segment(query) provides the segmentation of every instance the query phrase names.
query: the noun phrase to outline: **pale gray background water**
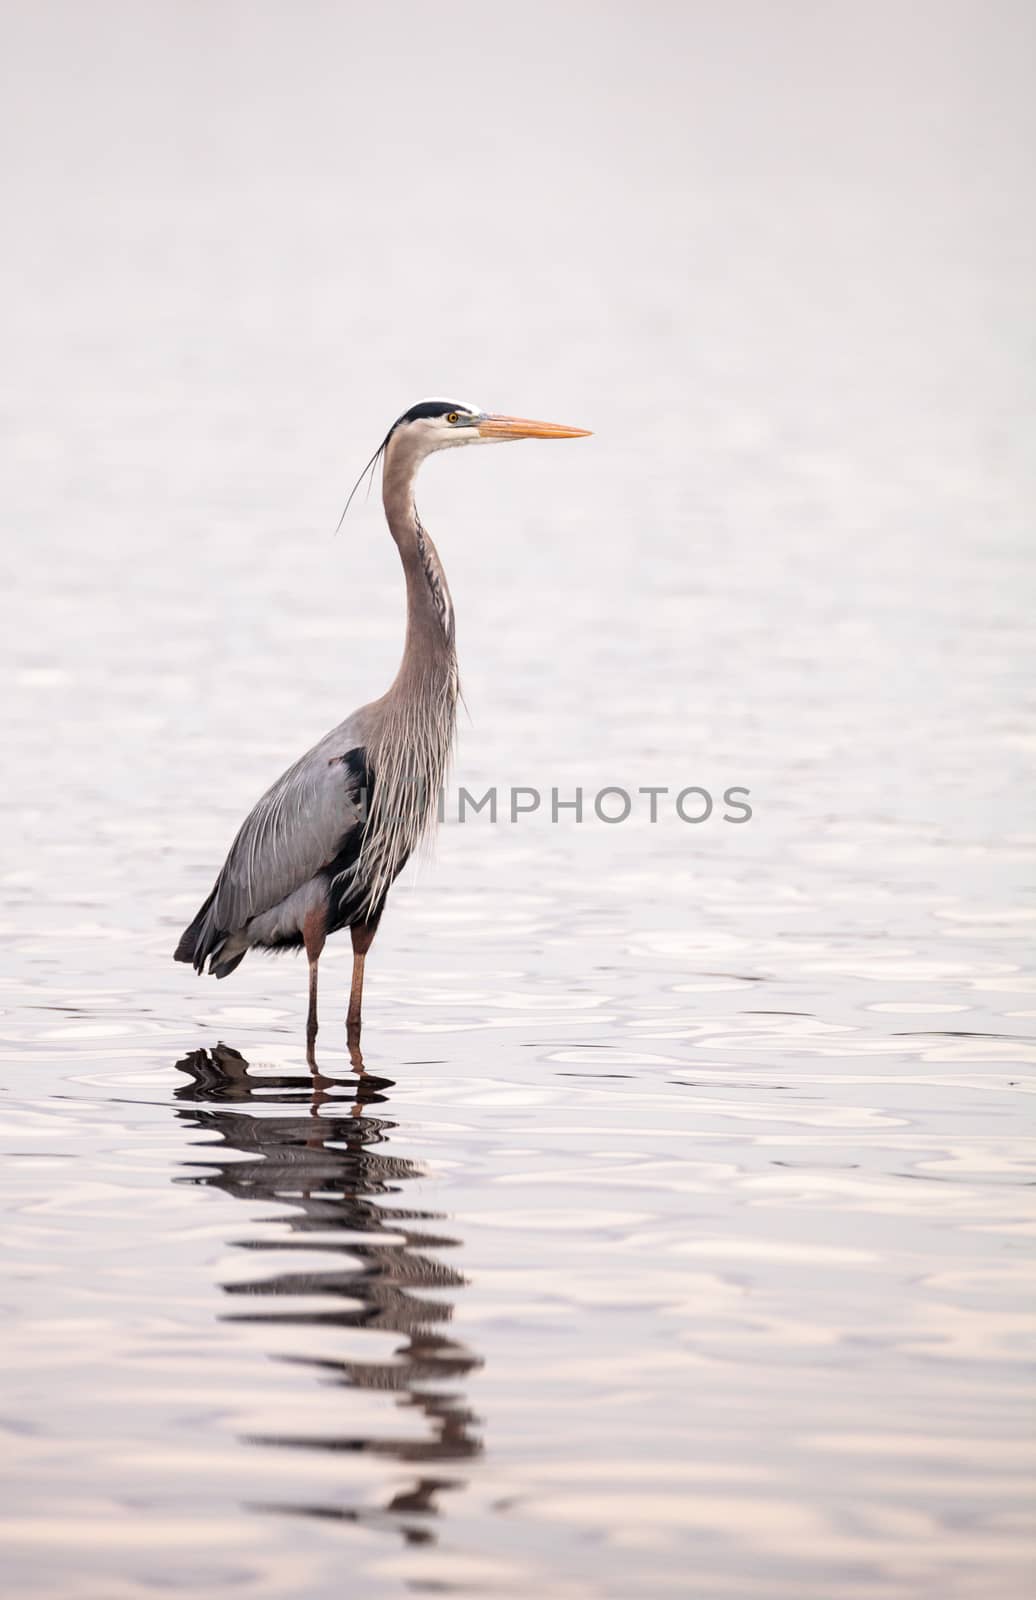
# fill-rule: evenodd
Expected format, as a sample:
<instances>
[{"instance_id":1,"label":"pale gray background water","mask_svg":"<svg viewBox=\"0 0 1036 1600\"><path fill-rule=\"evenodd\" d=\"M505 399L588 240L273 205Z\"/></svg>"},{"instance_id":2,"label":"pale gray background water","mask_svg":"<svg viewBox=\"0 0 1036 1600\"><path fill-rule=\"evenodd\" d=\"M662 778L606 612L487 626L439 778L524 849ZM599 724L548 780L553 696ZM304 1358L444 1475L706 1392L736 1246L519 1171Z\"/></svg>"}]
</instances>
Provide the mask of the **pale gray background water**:
<instances>
[{"instance_id":1,"label":"pale gray background water","mask_svg":"<svg viewBox=\"0 0 1036 1600\"><path fill-rule=\"evenodd\" d=\"M1016 1599L1031 1583L1031 1172L1023 1117L1034 1064L1032 725L1032 25L1025 4L448 5L8 4L3 55L4 844L2 1541L5 1594L119 1600L177 1592L316 1600L350 1594L798 1600ZM594 429L593 441L456 455L429 465L420 501L454 586L467 705L456 775L466 783L748 785L752 823L448 827L432 864L397 890L369 967L366 1044L372 1097L358 1103L342 1047L346 951L325 957L324 1085L314 1097L302 1064L303 965L250 959L226 985L200 981L168 958L241 816L281 766L392 675L401 640L402 584L376 499L331 534L354 474L400 408L438 392Z\"/></svg>"}]
</instances>

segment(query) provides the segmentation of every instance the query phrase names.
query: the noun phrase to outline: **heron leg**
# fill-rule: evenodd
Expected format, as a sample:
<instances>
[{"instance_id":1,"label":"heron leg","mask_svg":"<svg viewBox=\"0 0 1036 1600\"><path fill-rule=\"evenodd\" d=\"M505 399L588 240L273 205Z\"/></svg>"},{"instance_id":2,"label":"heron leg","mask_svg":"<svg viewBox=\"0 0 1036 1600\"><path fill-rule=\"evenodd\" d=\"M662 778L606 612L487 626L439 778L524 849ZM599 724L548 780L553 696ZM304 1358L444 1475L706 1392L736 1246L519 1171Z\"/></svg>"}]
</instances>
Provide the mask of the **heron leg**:
<instances>
[{"instance_id":1,"label":"heron leg","mask_svg":"<svg viewBox=\"0 0 1036 1600\"><path fill-rule=\"evenodd\" d=\"M360 1039L363 983L365 958L374 937L376 927L366 923L358 923L351 926L351 934L353 950L353 970L347 1018L347 1039L350 1046L358 1048Z\"/></svg>"},{"instance_id":2,"label":"heron leg","mask_svg":"<svg viewBox=\"0 0 1036 1600\"><path fill-rule=\"evenodd\" d=\"M303 939L309 964L309 996L306 1033L307 1063L311 1068L316 1068L315 1046L318 1029L317 997L318 993L318 963L326 938L326 912L324 907L307 914L303 924Z\"/></svg>"}]
</instances>

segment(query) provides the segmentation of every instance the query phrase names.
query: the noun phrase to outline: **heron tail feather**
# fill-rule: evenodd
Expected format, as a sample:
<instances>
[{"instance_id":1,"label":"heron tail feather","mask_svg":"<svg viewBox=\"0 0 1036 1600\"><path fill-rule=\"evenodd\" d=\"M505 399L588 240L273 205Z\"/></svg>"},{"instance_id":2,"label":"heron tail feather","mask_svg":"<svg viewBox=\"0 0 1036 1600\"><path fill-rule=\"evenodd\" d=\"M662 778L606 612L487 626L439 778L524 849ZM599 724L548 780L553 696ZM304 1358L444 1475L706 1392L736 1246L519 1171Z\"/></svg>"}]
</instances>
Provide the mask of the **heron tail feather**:
<instances>
[{"instance_id":1,"label":"heron tail feather","mask_svg":"<svg viewBox=\"0 0 1036 1600\"><path fill-rule=\"evenodd\" d=\"M182 934L174 952L174 960L193 964L200 973L211 947L210 940L203 936L211 931L208 926L209 922L209 913L215 894L214 889L207 898L192 921Z\"/></svg>"},{"instance_id":2,"label":"heron tail feather","mask_svg":"<svg viewBox=\"0 0 1036 1600\"><path fill-rule=\"evenodd\" d=\"M213 959L210 963L209 972L218 979L224 978L234 971L243 959L248 950L242 950L226 959Z\"/></svg>"}]
</instances>

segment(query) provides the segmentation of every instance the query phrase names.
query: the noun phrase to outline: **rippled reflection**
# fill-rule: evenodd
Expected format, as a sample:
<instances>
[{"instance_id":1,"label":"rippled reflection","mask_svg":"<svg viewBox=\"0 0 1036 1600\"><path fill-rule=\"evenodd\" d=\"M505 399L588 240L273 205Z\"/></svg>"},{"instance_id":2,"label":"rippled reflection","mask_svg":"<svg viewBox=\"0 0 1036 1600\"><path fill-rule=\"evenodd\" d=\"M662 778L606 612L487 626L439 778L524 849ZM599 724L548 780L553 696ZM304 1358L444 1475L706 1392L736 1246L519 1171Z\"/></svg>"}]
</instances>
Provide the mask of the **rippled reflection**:
<instances>
[{"instance_id":1,"label":"rippled reflection","mask_svg":"<svg viewBox=\"0 0 1036 1600\"><path fill-rule=\"evenodd\" d=\"M328 1253L328 1269L273 1274L223 1286L227 1295L249 1299L251 1307L228 1313L226 1320L374 1330L402 1336L389 1360L317 1359L306 1354L282 1358L311 1366L321 1381L384 1394L414 1422L403 1437L262 1435L249 1442L293 1449L373 1453L415 1466L414 1479L380 1508L294 1503L267 1504L262 1509L392 1525L412 1544L434 1538L425 1518L440 1511L439 1494L465 1485L455 1471L433 1472L435 1465L471 1460L482 1452L478 1421L455 1384L482 1363L477 1355L442 1331L453 1315L452 1295L464 1287L464 1276L428 1252L457 1248L459 1241L427 1227L442 1215L384 1203L423 1172L415 1162L391 1155L386 1148L395 1123L366 1109L384 1103L392 1081L370 1075L359 1061L356 1077L255 1075L239 1052L222 1044L190 1053L176 1065L191 1080L176 1090L179 1117L203 1132L218 1135L228 1154L190 1163L205 1170L175 1181L213 1187L249 1203L261 1198L292 1205L295 1213L282 1220L292 1239L259 1237L237 1241L246 1249ZM292 1302L313 1297L342 1301L340 1309L301 1309Z\"/></svg>"}]
</instances>

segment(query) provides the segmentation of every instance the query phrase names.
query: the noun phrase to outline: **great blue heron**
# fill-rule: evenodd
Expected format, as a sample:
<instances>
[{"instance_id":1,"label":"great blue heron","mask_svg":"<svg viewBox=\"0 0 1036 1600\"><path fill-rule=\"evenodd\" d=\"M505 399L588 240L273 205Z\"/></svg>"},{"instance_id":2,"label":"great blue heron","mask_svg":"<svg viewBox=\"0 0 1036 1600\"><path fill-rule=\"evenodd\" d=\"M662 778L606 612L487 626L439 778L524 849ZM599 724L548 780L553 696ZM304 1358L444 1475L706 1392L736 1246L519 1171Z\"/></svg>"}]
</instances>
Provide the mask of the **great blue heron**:
<instances>
[{"instance_id":1,"label":"great blue heron","mask_svg":"<svg viewBox=\"0 0 1036 1600\"><path fill-rule=\"evenodd\" d=\"M250 948L305 947L309 963L307 1058L315 1066L318 961L328 934L348 925L352 933L353 969L347 1019L349 1046L359 1045L364 962L384 909L388 889L433 821L453 743L458 685L453 611L444 569L414 504L414 481L421 462L436 450L475 443L530 438L553 439L586 436L587 431L496 414L446 400L428 400L409 408L392 427L365 472L383 461L383 500L387 520L403 566L407 595L406 642L398 674L386 695L354 712L285 772L257 803L238 832L212 890L177 945L174 958L222 978L233 972Z\"/></svg>"}]
</instances>

